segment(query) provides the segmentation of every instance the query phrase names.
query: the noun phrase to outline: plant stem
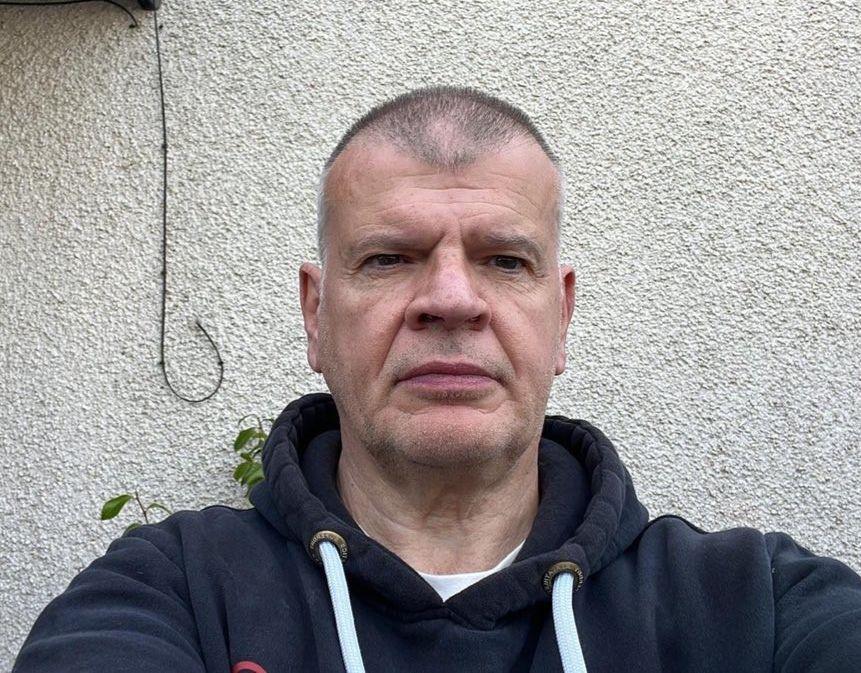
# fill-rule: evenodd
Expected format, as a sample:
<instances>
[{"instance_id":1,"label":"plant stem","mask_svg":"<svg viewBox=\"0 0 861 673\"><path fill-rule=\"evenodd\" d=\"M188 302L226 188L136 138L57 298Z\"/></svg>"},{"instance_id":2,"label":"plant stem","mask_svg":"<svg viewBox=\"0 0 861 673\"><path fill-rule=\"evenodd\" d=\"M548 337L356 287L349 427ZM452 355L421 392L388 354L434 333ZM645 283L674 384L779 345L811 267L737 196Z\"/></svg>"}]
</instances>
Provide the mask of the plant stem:
<instances>
[{"instance_id":1,"label":"plant stem","mask_svg":"<svg viewBox=\"0 0 861 673\"><path fill-rule=\"evenodd\" d=\"M143 514L144 519L147 524L149 523L148 517L147 510L144 506L139 496L137 491L135 491L134 495L141 510Z\"/></svg>"}]
</instances>

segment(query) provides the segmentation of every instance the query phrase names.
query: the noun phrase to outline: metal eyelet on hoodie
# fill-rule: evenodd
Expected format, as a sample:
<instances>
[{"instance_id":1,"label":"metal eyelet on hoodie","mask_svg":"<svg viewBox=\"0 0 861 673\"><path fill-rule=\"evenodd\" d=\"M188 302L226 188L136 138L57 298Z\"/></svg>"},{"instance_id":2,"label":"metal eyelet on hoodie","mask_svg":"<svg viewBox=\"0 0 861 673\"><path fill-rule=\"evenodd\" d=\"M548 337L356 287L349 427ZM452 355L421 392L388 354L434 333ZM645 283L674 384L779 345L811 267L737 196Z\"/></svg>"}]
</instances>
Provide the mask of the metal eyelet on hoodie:
<instances>
[{"instance_id":1,"label":"metal eyelet on hoodie","mask_svg":"<svg viewBox=\"0 0 861 673\"><path fill-rule=\"evenodd\" d=\"M553 588L553 582L557 575L567 572L573 574L576 578L576 582L573 591L575 592L579 590L583 583L585 578L582 570L578 564L573 562L564 561L553 564L543 577L543 587L548 594L552 594Z\"/></svg>"},{"instance_id":2,"label":"metal eyelet on hoodie","mask_svg":"<svg viewBox=\"0 0 861 673\"><path fill-rule=\"evenodd\" d=\"M327 530L323 530L314 534L310 540L308 546L309 552L314 561L319 565L322 565L322 559L319 552L319 544L325 540L333 543L337 548L342 562L346 562L348 555L348 549L346 541L343 537L334 531Z\"/></svg>"}]
</instances>

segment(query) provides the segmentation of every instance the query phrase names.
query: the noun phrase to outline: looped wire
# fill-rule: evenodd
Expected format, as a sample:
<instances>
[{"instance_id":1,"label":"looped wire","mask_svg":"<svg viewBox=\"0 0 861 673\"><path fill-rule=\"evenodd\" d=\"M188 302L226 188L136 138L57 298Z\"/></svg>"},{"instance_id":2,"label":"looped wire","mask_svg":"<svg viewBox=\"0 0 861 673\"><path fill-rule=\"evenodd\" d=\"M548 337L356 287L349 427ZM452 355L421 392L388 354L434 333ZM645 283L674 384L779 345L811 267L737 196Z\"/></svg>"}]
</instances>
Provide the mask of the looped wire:
<instances>
[{"instance_id":1,"label":"looped wire","mask_svg":"<svg viewBox=\"0 0 861 673\"><path fill-rule=\"evenodd\" d=\"M215 352L219 369L219 378L215 387L208 395L198 398L188 397L178 392L171 383L167 374L165 362L165 334L167 283L167 179L168 149L162 66L159 37L159 28L157 11L153 9L153 18L155 30L156 41L163 138L162 148L163 154L163 192L162 233L162 282L160 364L165 382L173 394L182 400L193 403L203 402L211 398L221 387L224 375L224 364L218 346L197 318L195 323L201 330Z\"/></svg>"}]
</instances>

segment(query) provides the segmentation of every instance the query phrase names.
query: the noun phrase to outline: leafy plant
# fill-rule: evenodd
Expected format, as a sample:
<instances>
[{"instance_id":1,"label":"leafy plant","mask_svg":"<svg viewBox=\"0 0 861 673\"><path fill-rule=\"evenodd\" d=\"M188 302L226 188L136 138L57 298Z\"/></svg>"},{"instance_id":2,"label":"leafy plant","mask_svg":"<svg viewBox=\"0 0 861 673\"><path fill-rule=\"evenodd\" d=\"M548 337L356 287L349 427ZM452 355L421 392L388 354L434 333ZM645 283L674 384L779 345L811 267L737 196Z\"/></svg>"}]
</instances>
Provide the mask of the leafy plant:
<instances>
[{"instance_id":1,"label":"leafy plant","mask_svg":"<svg viewBox=\"0 0 861 673\"><path fill-rule=\"evenodd\" d=\"M139 506L145 523L150 523L149 512L154 509L161 510L169 515L173 512L163 504L156 502L152 502L145 506L141 500L137 491L132 494L123 494L116 496L105 502L102 508L100 516L101 520L107 520L116 517L127 503L134 499ZM135 521L127 526L123 532L126 532L143 524L139 521Z\"/></svg>"},{"instance_id":2,"label":"leafy plant","mask_svg":"<svg viewBox=\"0 0 861 673\"><path fill-rule=\"evenodd\" d=\"M259 459L273 422L272 418L262 419L254 415L248 415L239 420L240 428L246 420L253 417L256 421L256 425L241 430L235 438L233 448L239 454L243 461L233 470L233 478L242 485L246 487L245 497L248 498L251 488L264 478L262 464Z\"/></svg>"},{"instance_id":3,"label":"leafy plant","mask_svg":"<svg viewBox=\"0 0 861 673\"><path fill-rule=\"evenodd\" d=\"M251 488L264 478L260 456L274 419L270 418L263 419L250 413L238 421L240 430L233 442L233 450L240 455L241 461L232 472L233 479L245 488L245 497L248 498ZM135 501L140 510L144 522L136 521L126 526L124 533L141 525L151 523L150 514L153 510L159 510L168 515L172 514L172 510L162 503L153 501L145 506L136 490L132 493L123 493L108 500L102 505L100 520L114 519L130 501ZM255 424L249 427L241 427L251 418L255 419Z\"/></svg>"}]
</instances>

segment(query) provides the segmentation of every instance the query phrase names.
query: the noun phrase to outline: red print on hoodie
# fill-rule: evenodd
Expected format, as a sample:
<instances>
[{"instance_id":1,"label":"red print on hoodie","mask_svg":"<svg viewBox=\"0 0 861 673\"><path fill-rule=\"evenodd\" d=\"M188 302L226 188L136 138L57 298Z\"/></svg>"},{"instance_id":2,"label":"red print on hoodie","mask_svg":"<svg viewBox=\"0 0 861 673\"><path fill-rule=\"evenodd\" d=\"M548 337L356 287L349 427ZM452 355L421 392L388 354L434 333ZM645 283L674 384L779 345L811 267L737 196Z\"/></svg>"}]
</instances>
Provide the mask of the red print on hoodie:
<instances>
[{"instance_id":1,"label":"red print on hoodie","mask_svg":"<svg viewBox=\"0 0 861 673\"><path fill-rule=\"evenodd\" d=\"M267 673L263 667L253 662L247 661L242 661L233 665L230 673Z\"/></svg>"}]
</instances>

